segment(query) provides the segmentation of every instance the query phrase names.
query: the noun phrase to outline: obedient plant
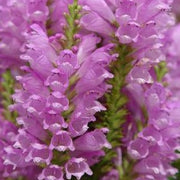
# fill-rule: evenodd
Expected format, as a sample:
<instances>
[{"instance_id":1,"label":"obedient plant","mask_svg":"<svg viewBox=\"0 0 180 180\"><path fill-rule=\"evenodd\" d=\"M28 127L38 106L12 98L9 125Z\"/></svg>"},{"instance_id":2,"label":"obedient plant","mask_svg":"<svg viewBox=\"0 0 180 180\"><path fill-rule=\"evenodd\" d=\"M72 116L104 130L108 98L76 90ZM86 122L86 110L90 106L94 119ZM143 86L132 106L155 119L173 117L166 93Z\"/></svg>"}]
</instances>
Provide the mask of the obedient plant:
<instances>
[{"instance_id":1,"label":"obedient plant","mask_svg":"<svg viewBox=\"0 0 180 180\"><path fill-rule=\"evenodd\" d=\"M180 178L178 171L180 167L179 159L180 145L180 102L179 64L180 52L179 46L180 34L180 25L176 24L176 20L178 1L168 0L0 0L0 83L1 99L0 112L0 180L60 180L71 179L86 180L90 179L99 180L176 180Z\"/></svg>"}]
</instances>

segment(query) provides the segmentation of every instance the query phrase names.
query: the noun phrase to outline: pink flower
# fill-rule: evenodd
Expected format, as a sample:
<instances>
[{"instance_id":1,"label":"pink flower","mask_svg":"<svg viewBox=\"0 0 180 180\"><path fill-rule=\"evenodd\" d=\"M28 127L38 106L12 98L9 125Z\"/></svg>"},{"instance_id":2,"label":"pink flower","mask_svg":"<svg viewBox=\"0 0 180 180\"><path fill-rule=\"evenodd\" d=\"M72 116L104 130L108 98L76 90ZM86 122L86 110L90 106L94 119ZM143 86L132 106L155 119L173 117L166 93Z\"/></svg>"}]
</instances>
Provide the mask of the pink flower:
<instances>
[{"instance_id":1,"label":"pink flower","mask_svg":"<svg viewBox=\"0 0 180 180\"><path fill-rule=\"evenodd\" d=\"M67 179L71 179L72 176L75 176L78 180L82 179L81 178L85 173L89 175L92 175L92 171L90 169L88 165L83 158L74 158L70 159L66 164L65 167L66 175Z\"/></svg>"}]
</instances>

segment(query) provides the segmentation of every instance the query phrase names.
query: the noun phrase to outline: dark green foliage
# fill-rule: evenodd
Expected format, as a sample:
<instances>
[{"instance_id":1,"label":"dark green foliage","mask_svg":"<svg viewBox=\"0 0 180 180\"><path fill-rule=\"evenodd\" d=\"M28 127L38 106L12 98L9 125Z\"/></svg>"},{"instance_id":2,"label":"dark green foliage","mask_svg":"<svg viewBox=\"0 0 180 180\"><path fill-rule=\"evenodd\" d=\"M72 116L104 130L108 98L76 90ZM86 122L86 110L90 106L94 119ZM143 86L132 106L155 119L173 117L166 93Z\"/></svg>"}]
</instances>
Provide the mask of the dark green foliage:
<instances>
[{"instance_id":1,"label":"dark green foliage","mask_svg":"<svg viewBox=\"0 0 180 180\"><path fill-rule=\"evenodd\" d=\"M176 175L172 177L169 177L169 180L180 180L180 159L177 160L172 163L173 168L174 167L177 168L178 172L177 174L176 172ZM177 150L176 153L179 154L180 154L180 151Z\"/></svg>"},{"instance_id":2,"label":"dark green foliage","mask_svg":"<svg viewBox=\"0 0 180 180\"><path fill-rule=\"evenodd\" d=\"M173 177L170 177L169 180L180 180L180 159L172 163L173 167L177 168L178 169L178 173Z\"/></svg>"}]
</instances>

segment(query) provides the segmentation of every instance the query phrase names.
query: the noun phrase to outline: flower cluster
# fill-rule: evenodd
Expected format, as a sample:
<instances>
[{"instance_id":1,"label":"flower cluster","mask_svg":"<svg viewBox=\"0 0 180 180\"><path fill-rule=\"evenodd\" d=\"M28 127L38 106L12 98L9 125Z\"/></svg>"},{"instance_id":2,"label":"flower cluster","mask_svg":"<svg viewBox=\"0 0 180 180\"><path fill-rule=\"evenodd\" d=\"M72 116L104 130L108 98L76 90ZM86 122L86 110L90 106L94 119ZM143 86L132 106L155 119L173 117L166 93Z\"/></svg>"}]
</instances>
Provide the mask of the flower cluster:
<instances>
[{"instance_id":1,"label":"flower cluster","mask_svg":"<svg viewBox=\"0 0 180 180\"><path fill-rule=\"evenodd\" d=\"M81 21L83 27L90 31L94 31L101 34L107 38L106 36L116 36L121 44L129 44L134 51L130 54L134 59L132 68L127 77L126 77L128 84L125 90L130 100L128 104L128 108L131 113L123 127L124 129L124 136L122 140L132 158L139 161L135 166L135 171L140 175L139 179L163 179L176 172L173 168L171 170L170 163L178 156L173 152L179 147L172 134L167 137L166 130L168 131L171 126L179 127L177 120L168 115L172 111L171 107L174 102L170 102L165 99L169 98L169 91L161 85L156 76L156 72L154 68L158 66L160 62L166 59L166 53L163 52L165 33L168 28L174 24L174 17L169 13L171 2L161 1L125 1L120 1L111 2L100 1L96 2L88 1L80 1L84 6L84 11L86 12ZM104 11L99 10L98 6L104 7ZM164 150L169 148L166 155ZM138 137L133 140L137 133ZM139 128L141 128L140 133L138 133ZM137 127L142 123L141 127ZM158 158L158 162L154 163ZM178 104L176 103L177 108L178 110Z\"/></svg>"},{"instance_id":2,"label":"flower cluster","mask_svg":"<svg viewBox=\"0 0 180 180\"><path fill-rule=\"evenodd\" d=\"M91 165L98 161L98 157L104 155L102 148L105 147L110 148L111 146L107 141L104 134L107 129L99 129L87 132L88 127L88 123L96 120L93 114L106 109L96 100L101 97L108 87L103 80L113 77L105 68L113 58L107 53L111 48L111 44L93 51L95 46L99 39L94 35L89 35L84 37L77 53L67 49L63 50L58 54L43 30L37 25L31 25L32 31L27 36L26 52L20 57L24 60L29 62L29 66L23 66L22 69L26 74L22 76L16 76L16 78L22 86L23 90L17 90L13 97L15 104L10 108L18 112L17 123L22 126L17 137L17 141L15 147L22 149L26 163L32 163L39 165L45 164L46 167L38 179L44 179L47 170L49 176L57 176L49 173L50 169L56 169L58 176L63 176L62 167L53 165L53 161L58 163L58 159L55 159L55 150L58 155L62 156L65 151L64 160L69 159L65 164L66 175L69 180L74 174L79 180L84 173L91 175L92 173L87 164ZM93 38L92 43L87 46L91 46L88 52L83 51L89 38ZM27 138L28 141L22 140L22 138ZM86 62L83 62L86 57Z\"/></svg>"},{"instance_id":3,"label":"flower cluster","mask_svg":"<svg viewBox=\"0 0 180 180\"><path fill-rule=\"evenodd\" d=\"M4 120L2 116L0 122L1 126L1 130L0 139L1 137L0 145L1 149L0 150L0 156L1 154L0 163L1 168L0 171L0 177L1 179L10 177L15 178L19 176L25 175L28 177L33 170L33 166L29 165L27 166L23 166L23 159L21 159L21 153L17 154L17 152L15 152L20 150L15 150L13 147L13 145L16 141L15 137L17 133L17 129L14 124ZM14 167L13 161L14 161L16 160L18 164L18 168L17 169L15 165Z\"/></svg>"},{"instance_id":4,"label":"flower cluster","mask_svg":"<svg viewBox=\"0 0 180 180\"><path fill-rule=\"evenodd\" d=\"M21 62L19 59L20 54L21 54L20 50L25 40L23 34L28 30L30 25L34 23L37 23L43 27L44 27L48 14L48 8L46 5L46 0L27 0L14 1L2 0L0 3L0 14L1 18L0 29L0 55L1 61L0 68L3 69L13 65L18 66Z\"/></svg>"},{"instance_id":5,"label":"flower cluster","mask_svg":"<svg viewBox=\"0 0 180 180\"><path fill-rule=\"evenodd\" d=\"M170 164L178 158L180 130L179 114L180 110L179 95L180 88L179 81L180 51L178 47L180 30L179 25L173 27L175 23L175 16L171 11L172 0L51 0L0 0L0 11L1 15L0 30L0 72L5 73L1 80L0 92L2 90L0 125L0 179L13 179L22 178L34 180L55 180L72 179L117 180L121 179L128 180L165 180L177 173L177 169ZM13 83L9 83L11 78Z\"/></svg>"},{"instance_id":6,"label":"flower cluster","mask_svg":"<svg viewBox=\"0 0 180 180\"><path fill-rule=\"evenodd\" d=\"M179 120L173 115L177 115L179 111L179 106L178 102L174 102L167 99L169 93L163 87L163 86L158 83L154 83L151 87L146 87L144 99L147 109L148 118L148 122L145 128L138 134L136 139L130 142L128 147L128 151L132 158L138 160L138 162L135 167L135 171L143 175L137 179L142 179L146 177L148 179L166 179L167 177L176 173L176 170L170 166L170 162L178 158L178 154L175 154L175 150L179 150L179 143L177 138L179 137L178 128L179 130Z\"/></svg>"}]
</instances>

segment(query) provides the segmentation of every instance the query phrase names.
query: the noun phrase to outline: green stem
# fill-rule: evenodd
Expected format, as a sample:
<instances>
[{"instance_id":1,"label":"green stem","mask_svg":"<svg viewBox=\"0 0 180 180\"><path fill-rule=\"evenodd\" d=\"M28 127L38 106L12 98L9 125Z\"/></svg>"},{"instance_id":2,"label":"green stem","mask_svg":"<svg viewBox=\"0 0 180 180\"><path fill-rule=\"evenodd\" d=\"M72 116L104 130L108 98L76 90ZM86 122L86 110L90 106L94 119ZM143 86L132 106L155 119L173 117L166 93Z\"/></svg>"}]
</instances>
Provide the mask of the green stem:
<instances>
[{"instance_id":1,"label":"green stem","mask_svg":"<svg viewBox=\"0 0 180 180\"><path fill-rule=\"evenodd\" d=\"M118 54L119 56L116 61L113 61L110 66L110 70L114 77L114 78L109 80L108 82L112 87L111 91L105 94L103 98L103 103L105 100L105 106L106 104L107 111L97 114L97 121L96 128L108 127L109 131L107 135L108 141L112 144L112 149L105 149L106 155L101 159L99 163L92 167L94 174L90 177L84 177L85 180L91 179L95 180L99 180L102 176L108 172L113 169L117 169L121 175L121 179L126 178L128 173L129 179L131 179L133 175L131 177L132 167L132 162L127 161L126 168L121 167L117 167L113 161L113 159L117 157L116 148L121 147L121 139L123 136L121 129L122 125L125 123L128 112L126 106L128 102L126 95L122 91L126 84L126 78L132 67L131 65L132 59L129 55L130 51L129 47L119 44L118 40L113 41L116 45L116 46L113 52Z\"/></svg>"},{"instance_id":2,"label":"green stem","mask_svg":"<svg viewBox=\"0 0 180 180\"><path fill-rule=\"evenodd\" d=\"M75 44L76 46L77 41L75 40L74 35L77 34L78 31L80 27L79 26L77 22L78 22L81 16L80 12L81 8L78 4L78 0L74 0L73 4L69 5L68 8L69 12L64 14L66 15L65 16L67 24L65 27L64 31L66 38L66 40L64 44L64 48L67 49L71 49Z\"/></svg>"},{"instance_id":3,"label":"green stem","mask_svg":"<svg viewBox=\"0 0 180 180\"><path fill-rule=\"evenodd\" d=\"M167 65L165 61L161 61L161 62L157 64L154 68L156 75L158 83L159 82L164 83L163 80L164 76L168 73L168 70Z\"/></svg>"},{"instance_id":4,"label":"green stem","mask_svg":"<svg viewBox=\"0 0 180 180\"><path fill-rule=\"evenodd\" d=\"M2 97L3 101L2 99L2 104L4 108L3 113L3 117L4 115L5 119L10 121L14 123L15 124L16 124L16 120L17 114L16 112L10 112L9 107L12 103L13 104L12 96L14 93L14 89L15 83L14 79L11 74L10 70L6 70L3 74L2 76L3 80L1 84L2 86L3 92L1 93Z\"/></svg>"},{"instance_id":5,"label":"green stem","mask_svg":"<svg viewBox=\"0 0 180 180\"><path fill-rule=\"evenodd\" d=\"M65 13L66 25L64 29L64 33L66 38L67 39L62 42L60 42L64 50L65 49L72 49L72 47L76 45L78 41L74 38L74 35L78 33L79 27L79 26L76 22L80 19L81 15L80 14L81 7L78 4L78 0L74 0L74 2L68 6L68 13ZM77 74L75 73L70 77L69 81L69 85L65 93L67 97L69 100L69 108L68 110L61 113L61 114L68 123L69 119L75 108L75 105L73 104L72 99L76 96L76 92L74 88L75 84L78 82L79 78ZM69 152L61 152L54 150L53 153L53 161L52 159L53 164L61 165L65 164L70 157L70 156Z\"/></svg>"}]
</instances>

